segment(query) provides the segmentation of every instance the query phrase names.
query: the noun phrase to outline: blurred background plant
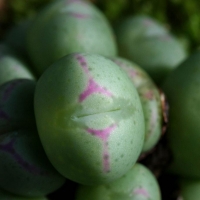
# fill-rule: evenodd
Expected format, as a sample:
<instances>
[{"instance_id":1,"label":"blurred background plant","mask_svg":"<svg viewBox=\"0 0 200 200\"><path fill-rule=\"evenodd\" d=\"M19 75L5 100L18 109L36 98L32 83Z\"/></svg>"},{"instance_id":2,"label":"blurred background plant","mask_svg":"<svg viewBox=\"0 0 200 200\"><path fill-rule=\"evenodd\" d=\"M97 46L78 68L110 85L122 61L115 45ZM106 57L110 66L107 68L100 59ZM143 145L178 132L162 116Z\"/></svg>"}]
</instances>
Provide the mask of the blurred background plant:
<instances>
[{"instance_id":1,"label":"blurred background plant","mask_svg":"<svg viewBox=\"0 0 200 200\"><path fill-rule=\"evenodd\" d=\"M113 23L121 18L131 14L145 14L150 16L165 24L168 28L189 46L189 50L192 51L200 46L200 15L198 10L200 6L200 1L196 0L164 0L160 1L154 0L90 0L98 7L103 11L112 24ZM2 36L6 29L7 28L25 18L33 16L39 9L52 0L0 0L0 35Z\"/></svg>"}]
</instances>

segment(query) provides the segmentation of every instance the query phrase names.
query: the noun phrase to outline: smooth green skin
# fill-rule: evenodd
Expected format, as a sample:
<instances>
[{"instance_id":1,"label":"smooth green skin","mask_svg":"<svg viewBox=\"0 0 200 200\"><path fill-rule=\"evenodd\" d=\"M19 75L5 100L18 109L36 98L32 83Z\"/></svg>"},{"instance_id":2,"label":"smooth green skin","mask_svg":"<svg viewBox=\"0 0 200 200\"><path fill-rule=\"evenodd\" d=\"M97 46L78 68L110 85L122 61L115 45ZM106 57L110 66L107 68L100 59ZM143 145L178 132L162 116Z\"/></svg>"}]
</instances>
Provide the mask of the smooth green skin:
<instances>
[{"instance_id":1,"label":"smooth green skin","mask_svg":"<svg viewBox=\"0 0 200 200\"><path fill-rule=\"evenodd\" d=\"M132 168L132 169L119 179L108 184L95 186L91 187L92 186L84 186L80 185L77 191L76 198L74 199L79 200L114 200L161 200L161 195L159 185L156 179L150 170L144 166L138 163L136 163Z\"/></svg>"},{"instance_id":2,"label":"smooth green skin","mask_svg":"<svg viewBox=\"0 0 200 200\"><path fill-rule=\"evenodd\" d=\"M35 113L37 126L42 143L49 159L56 169L67 178L79 183L89 185L109 182L120 177L128 171L135 163L142 149L144 138L144 118L141 103L137 92L132 83L124 72L112 61L99 55L89 54L80 54L71 54L65 57L56 62L43 73L36 86L35 97ZM79 99L88 86L91 79L102 88L106 88L112 95L111 97L100 92L93 93L83 100ZM101 139L105 133L99 134L102 136L93 135L87 130L91 129L104 131L111 126L115 126L105 140ZM77 57L81 58L86 64L85 69L78 60ZM106 165L104 158L105 154L109 154L108 162L109 166Z\"/></svg>"},{"instance_id":3,"label":"smooth green skin","mask_svg":"<svg viewBox=\"0 0 200 200\"><path fill-rule=\"evenodd\" d=\"M148 16L144 15L133 15L121 20L115 25L114 29L117 39L119 46L124 46L123 50L119 49L120 54L124 51L127 45L129 45L130 42L134 44L138 39L146 38L151 37L163 35L168 34L169 31L168 30L165 26L161 24L156 20Z\"/></svg>"},{"instance_id":4,"label":"smooth green skin","mask_svg":"<svg viewBox=\"0 0 200 200\"><path fill-rule=\"evenodd\" d=\"M142 152L146 152L152 149L157 143L161 136L162 132L162 107L160 98L160 94L158 89L151 78L144 70L134 63L126 59L118 57L113 57L115 58L109 58L113 61L118 65L120 66L122 70L124 70L136 88L140 97L141 103L142 103L145 120L145 137L144 144Z\"/></svg>"},{"instance_id":5,"label":"smooth green skin","mask_svg":"<svg viewBox=\"0 0 200 200\"><path fill-rule=\"evenodd\" d=\"M56 190L64 184L65 178L59 174L51 164L48 159L41 144L37 131L33 129L34 130L21 130L5 133L0 135L0 187L5 190L17 195L20 195L30 197L39 197L44 196Z\"/></svg>"},{"instance_id":6,"label":"smooth green skin","mask_svg":"<svg viewBox=\"0 0 200 200\"><path fill-rule=\"evenodd\" d=\"M199 121L200 103L200 95L199 91L200 87L200 51L197 51L187 58L187 60L180 65L179 65L177 69L173 71L163 84L163 89L167 97L170 109L169 112L169 124L167 134L168 138L168 142L173 154L173 162L169 170L174 173L186 177L200 178L200 160L199 162L200 154L200 125Z\"/></svg>"},{"instance_id":7,"label":"smooth green skin","mask_svg":"<svg viewBox=\"0 0 200 200\"><path fill-rule=\"evenodd\" d=\"M30 129L35 128L35 120L33 102L36 83L35 81L27 79L15 79L5 83L0 86L0 134L11 131L16 130L23 128L28 128Z\"/></svg>"},{"instance_id":8,"label":"smooth green skin","mask_svg":"<svg viewBox=\"0 0 200 200\"><path fill-rule=\"evenodd\" d=\"M8 192L1 189L0 190L0 199L3 200L49 200L45 197L32 198L21 196L19 196Z\"/></svg>"},{"instance_id":9,"label":"smooth green skin","mask_svg":"<svg viewBox=\"0 0 200 200\"><path fill-rule=\"evenodd\" d=\"M55 61L60 58L68 54L75 52L85 52L99 54L106 56L112 56L116 55L117 49L115 40L113 32L107 20L103 14L96 8L92 4L81 1L82 2L76 1L70 1L60 0L49 5L37 15L29 31L27 39L28 51L31 59L39 75L41 75L46 68ZM77 17L72 14L78 15Z\"/></svg>"},{"instance_id":10,"label":"smooth green skin","mask_svg":"<svg viewBox=\"0 0 200 200\"><path fill-rule=\"evenodd\" d=\"M164 33L164 31L157 32L155 27L155 33L154 33L147 35L148 29L146 29L146 32L142 33L139 32L137 37L134 34L135 29L134 22L132 26L131 20L128 24L125 20L124 24L120 25L119 26L119 30L115 32L118 44L119 51L119 55L132 61L136 63L146 71L152 78L157 84L161 84L163 81L172 70L186 58L187 54L185 49L178 39L172 35L168 33ZM124 29L120 28L121 25ZM148 30L151 32L152 29Z\"/></svg>"},{"instance_id":11,"label":"smooth green skin","mask_svg":"<svg viewBox=\"0 0 200 200\"><path fill-rule=\"evenodd\" d=\"M173 69L174 69L185 59L187 54L186 54L185 50L178 40L172 36L168 35L161 35L163 36L158 36L145 39L139 40L131 47L129 47L129 54L127 54L127 57L138 64L139 65L148 73L157 84L161 84L163 81Z\"/></svg>"},{"instance_id":12,"label":"smooth green skin","mask_svg":"<svg viewBox=\"0 0 200 200\"><path fill-rule=\"evenodd\" d=\"M200 194L200 182L199 180L181 179L180 182L181 193L180 197L181 196L183 200L199 200Z\"/></svg>"},{"instance_id":13,"label":"smooth green skin","mask_svg":"<svg viewBox=\"0 0 200 200\"><path fill-rule=\"evenodd\" d=\"M28 68L28 67L25 62L24 62L18 57L14 53L7 45L3 44L1 44L0 47L0 85L8 81L19 78L26 78L34 80L35 78L33 74Z\"/></svg>"}]
</instances>

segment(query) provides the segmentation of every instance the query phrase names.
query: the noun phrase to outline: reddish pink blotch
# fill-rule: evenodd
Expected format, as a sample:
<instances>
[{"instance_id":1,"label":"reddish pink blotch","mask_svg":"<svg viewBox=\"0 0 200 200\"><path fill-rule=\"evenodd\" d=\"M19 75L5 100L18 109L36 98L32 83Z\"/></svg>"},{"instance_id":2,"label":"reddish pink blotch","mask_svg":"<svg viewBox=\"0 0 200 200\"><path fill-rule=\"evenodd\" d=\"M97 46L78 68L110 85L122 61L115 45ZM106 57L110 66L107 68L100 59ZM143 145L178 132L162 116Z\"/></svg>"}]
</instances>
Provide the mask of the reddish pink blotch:
<instances>
[{"instance_id":1,"label":"reddish pink blotch","mask_svg":"<svg viewBox=\"0 0 200 200\"><path fill-rule=\"evenodd\" d=\"M112 93L108 91L105 87L101 87L98 83L97 84L91 76L87 65L87 61L85 60L84 56L78 55L75 57L78 59L79 63L88 77L88 79L87 88L81 93L79 97L79 101L81 102L88 98L91 94L98 93L102 94L106 96L111 97L112 95Z\"/></svg>"},{"instance_id":2,"label":"reddish pink blotch","mask_svg":"<svg viewBox=\"0 0 200 200\"><path fill-rule=\"evenodd\" d=\"M99 138L103 141L103 149L104 147L103 156L103 160L104 170L105 172L109 172L110 168L109 158L108 145L108 138L112 131L116 128L116 124L114 124L104 129L100 129L102 130L88 128L87 131L88 132L93 135L98 137Z\"/></svg>"},{"instance_id":3,"label":"reddish pink blotch","mask_svg":"<svg viewBox=\"0 0 200 200\"><path fill-rule=\"evenodd\" d=\"M147 192L148 191L143 188L138 188L136 189L135 189L133 193L137 195L141 195L148 198L149 197L149 193Z\"/></svg>"},{"instance_id":4,"label":"reddish pink blotch","mask_svg":"<svg viewBox=\"0 0 200 200\"><path fill-rule=\"evenodd\" d=\"M148 91L144 94L144 97L150 100L152 100L154 96L153 91L150 90Z\"/></svg>"},{"instance_id":5,"label":"reddish pink blotch","mask_svg":"<svg viewBox=\"0 0 200 200\"><path fill-rule=\"evenodd\" d=\"M70 12L68 14L73 17L80 19L86 19L90 17L89 15L80 13Z\"/></svg>"}]
</instances>

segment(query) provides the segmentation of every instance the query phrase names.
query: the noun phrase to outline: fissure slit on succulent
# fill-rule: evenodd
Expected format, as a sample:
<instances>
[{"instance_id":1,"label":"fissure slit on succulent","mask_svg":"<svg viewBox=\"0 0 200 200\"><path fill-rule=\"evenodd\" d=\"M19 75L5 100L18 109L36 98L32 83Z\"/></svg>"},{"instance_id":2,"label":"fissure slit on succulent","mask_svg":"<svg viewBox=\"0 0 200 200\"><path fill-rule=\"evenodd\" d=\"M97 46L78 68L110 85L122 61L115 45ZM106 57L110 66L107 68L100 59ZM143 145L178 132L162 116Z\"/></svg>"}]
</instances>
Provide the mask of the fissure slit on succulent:
<instances>
[{"instance_id":1,"label":"fissure slit on succulent","mask_svg":"<svg viewBox=\"0 0 200 200\"><path fill-rule=\"evenodd\" d=\"M107 173L110 171L110 157L108 145L108 140L111 133L113 132L117 125L117 123L114 123L109 126L105 128L101 129L85 128L88 133L100 139L102 143L103 149L102 157L103 169L104 172ZM75 120L81 119L85 117L94 117L98 115L105 115L110 113L121 112L121 108L118 108L107 111L97 113L87 114L72 117L72 119L77 119Z\"/></svg>"},{"instance_id":2,"label":"fissure slit on succulent","mask_svg":"<svg viewBox=\"0 0 200 200\"><path fill-rule=\"evenodd\" d=\"M74 116L70 117L73 119L76 118L79 119L77 118L82 118L86 117L91 116L102 114L104 114L116 112L121 111L121 108L117 108L112 110L107 111L94 113L88 114L83 114L78 116Z\"/></svg>"},{"instance_id":3,"label":"fissure slit on succulent","mask_svg":"<svg viewBox=\"0 0 200 200\"><path fill-rule=\"evenodd\" d=\"M90 73L88 66L87 61L83 55L78 54L77 56L76 54L76 59L77 59L79 63L82 68L88 79L87 86L85 90L79 95L79 102L83 102L85 100L91 95L95 93L101 94L108 97L113 97L113 94L106 88L99 85L93 78ZM108 149L108 140L109 136L116 126L116 124L113 124L103 129L97 129L87 128L86 131L91 134L101 139L103 144L103 171L107 173L108 172L110 171L110 163L109 159L110 157ZM103 114L120 111L122 109L118 108L115 108L117 109L112 109L108 111L104 112L89 114L78 116L78 118L82 118L88 116L92 116L99 114Z\"/></svg>"}]
</instances>

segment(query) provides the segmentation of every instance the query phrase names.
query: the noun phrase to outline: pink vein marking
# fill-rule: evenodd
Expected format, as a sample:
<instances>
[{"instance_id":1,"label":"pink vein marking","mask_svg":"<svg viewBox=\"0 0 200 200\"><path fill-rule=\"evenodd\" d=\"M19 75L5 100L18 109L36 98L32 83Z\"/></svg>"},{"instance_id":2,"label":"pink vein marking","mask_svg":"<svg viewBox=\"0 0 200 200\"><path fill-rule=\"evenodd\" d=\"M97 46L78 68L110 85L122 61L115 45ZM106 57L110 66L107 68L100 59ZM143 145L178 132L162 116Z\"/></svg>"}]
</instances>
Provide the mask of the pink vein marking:
<instances>
[{"instance_id":1,"label":"pink vein marking","mask_svg":"<svg viewBox=\"0 0 200 200\"><path fill-rule=\"evenodd\" d=\"M171 37L170 36L166 34L167 35L163 35L158 38L162 41L167 41L171 40Z\"/></svg>"},{"instance_id":2,"label":"pink vein marking","mask_svg":"<svg viewBox=\"0 0 200 200\"><path fill-rule=\"evenodd\" d=\"M73 12L69 12L68 14L73 17L81 19L85 19L91 17L89 15L85 14L77 13Z\"/></svg>"},{"instance_id":3,"label":"pink vein marking","mask_svg":"<svg viewBox=\"0 0 200 200\"><path fill-rule=\"evenodd\" d=\"M84 70L87 75L89 75L89 71L87 66L87 62L83 56L81 55L77 55L76 57L79 62L79 63Z\"/></svg>"},{"instance_id":4,"label":"pink vein marking","mask_svg":"<svg viewBox=\"0 0 200 200\"><path fill-rule=\"evenodd\" d=\"M85 91L81 94L80 95L79 99L81 102L85 100L88 96L94 93L99 93L103 94L107 96L112 96L112 94L108 91L107 90L107 89L100 86L91 78L90 77L88 84L88 85Z\"/></svg>"},{"instance_id":5,"label":"pink vein marking","mask_svg":"<svg viewBox=\"0 0 200 200\"><path fill-rule=\"evenodd\" d=\"M82 2L82 0L68 0L65 2L69 3L73 3Z\"/></svg>"},{"instance_id":6,"label":"pink vein marking","mask_svg":"<svg viewBox=\"0 0 200 200\"><path fill-rule=\"evenodd\" d=\"M151 118L149 124L149 129L148 136L149 138L152 134L155 128L156 123L158 115L157 114L157 109L152 109L151 112L151 117L150 115Z\"/></svg>"},{"instance_id":7,"label":"pink vein marking","mask_svg":"<svg viewBox=\"0 0 200 200\"><path fill-rule=\"evenodd\" d=\"M105 172L109 172L110 168L109 158L108 147L108 140L109 136L114 129L116 128L116 124L114 124L104 129L100 130L99 130L88 128L87 131L91 134L98 137L99 138L103 141L103 150L104 148L103 155L103 162L104 170Z\"/></svg>"},{"instance_id":8,"label":"pink vein marking","mask_svg":"<svg viewBox=\"0 0 200 200\"><path fill-rule=\"evenodd\" d=\"M16 80L8 84L4 92L2 100L5 101L8 99L12 92L14 88L22 82L24 81L22 80Z\"/></svg>"},{"instance_id":9,"label":"pink vein marking","mask_svg":"<svg viewBox=\"0 0 200 200\"><path fill-rule=\"evenodd\" d=\"M18 164L22 166L24 169L33 174L38 175L45 175L46 173L41 171L41 170L30 164L22 158L20 154L17 153L14 147L14 142L15 142L13 138L11 141L6 144L2 145L1 143L0 146L0 150L8 153L12 155L15 160L16 160Z\"/></svg>"},{"instance_id":10,"label":"pink vein marking","mask_svg":"<svg viewBox=\"0 0 200 200\"><path fill-rule=\"evenodd\" d=\"M151 26L153 23L151 20L147 19L146 18L143 22L145 26Z\"/></svg>"},{"instance_id":11,"label":"pink vein marking","mask_svg":"<svg viewBox=\"0 0 200 200\"><path fill-rule=\"evenodd\" d=\"M148 198L149 197L149 193L143 188L138 188L136 189L135 189L133 193L137 195L141 195Z\"/></svg>"},{"instance_id":12,"label":"pink vein marking","mask_svg":"<svg viewBox=\"0 0 200 200\"><path fill-rule=\"evenodd\" d=\"M79 99L80 102L84 101L87 97L94 93L100 93L107 96L111 97L112 95L113 94L106 89L107 88L102 87L96 83L92 77L91 76L88 69L87 63L85 59L82 55L77 55L76 58L78 59L79 63L88 77L89 81L88 80L87 88L80 94Z\"/></svg>"},{"instance_id":13,"label":"pink vein marking","mask_svg":"<svg viewBox=\"0 0 200 200\"><path fill-rule=\"evenodd\" d=\"M132 79L136 78L138 76L138 72L135 70L129 67L123 66L120 67L122 68L126 71L128 76Z\"/></svg>"},{"instance_id":14,"label":"pink vein marking","mask_svg":"<svg viewBox=\"0 0 200 200\"><path fill-rule=\"evenodd\" d=\"M144 94L144 97L150 100L153 100L154 95L152 91L150 90L148 91Z\"/></svg>"},{"instance_id":15,"label":"pink vein marking","mask_svg":"<svg viewBox=\"0 0 200 200\"><path fill-rule=\"evenodd\" d=\"M128 74L130 78L135 78L138 74L138 72L131 67L127 66L126 64L121 61L117 60L114 60L114 62L126 72L128 73L126 74Z\"/></svg>"}]
</instances>

